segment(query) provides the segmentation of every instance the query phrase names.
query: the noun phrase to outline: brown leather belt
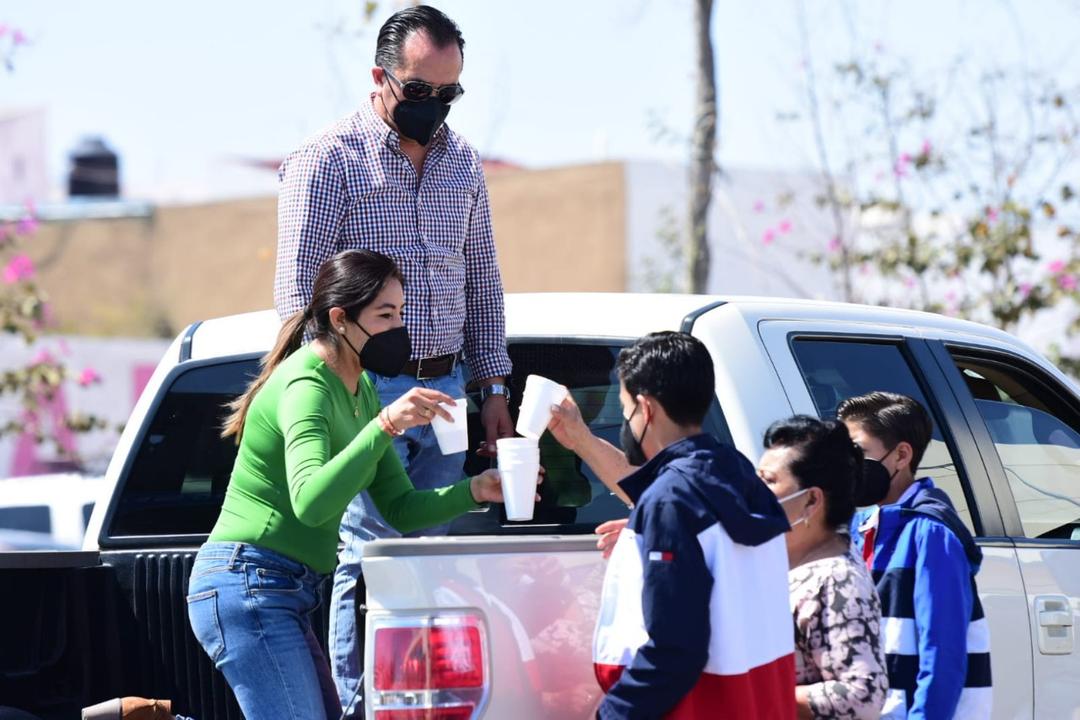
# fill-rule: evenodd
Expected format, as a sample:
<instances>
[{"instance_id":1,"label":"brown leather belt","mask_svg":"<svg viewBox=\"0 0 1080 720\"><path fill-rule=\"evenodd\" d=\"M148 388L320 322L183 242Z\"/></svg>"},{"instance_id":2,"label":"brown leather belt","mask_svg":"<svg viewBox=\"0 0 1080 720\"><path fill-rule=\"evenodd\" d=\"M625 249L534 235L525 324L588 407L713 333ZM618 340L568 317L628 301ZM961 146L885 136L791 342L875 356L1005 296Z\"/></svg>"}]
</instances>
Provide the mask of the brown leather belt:
<instances>
[{"instance_id":1,"label":"brown leather belt","mask_svg":"<svg viewBox=\"0 0 1080 720\"><path fill-rule=\"evenodd\" d=\"M456 369L459 357L457 353L411 360L404 365L401 372L402 375L414 377L419 380L432 379L448 375Z\"/></svg>"}]
</instances>

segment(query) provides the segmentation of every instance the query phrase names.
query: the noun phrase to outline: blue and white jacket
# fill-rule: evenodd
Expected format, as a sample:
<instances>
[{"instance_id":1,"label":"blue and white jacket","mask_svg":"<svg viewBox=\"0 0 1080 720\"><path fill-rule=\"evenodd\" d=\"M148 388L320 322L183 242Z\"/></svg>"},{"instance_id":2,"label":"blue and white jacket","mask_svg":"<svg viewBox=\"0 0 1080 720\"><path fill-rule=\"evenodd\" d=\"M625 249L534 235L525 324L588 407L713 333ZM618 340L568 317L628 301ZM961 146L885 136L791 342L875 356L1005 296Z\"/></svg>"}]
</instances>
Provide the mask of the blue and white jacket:
<instances>
[{"instance_id":1,"label":"blue and white jacket","mask_svg":"<svg viewBox=\"0 0 1080 720\"><path fill-rule=\"evenodd\" d=\"M673 443L619 484L636 504L607 565L594 644L596 677L607 694L597 714L603 720L703 720L727 716L744 720L791 720L794 716L794 646L787 587L786 518L773 493L758 479L750 462L734 449L702 433Z\"/></svg>"},{"instance_id":2,"label":"blue and white jacket","mask_svg":"<svg viewBox=\"0 0 1080 720\"><path fill-rule=\"evenodd\" d=\"M982 560L981 550L958 516L947 494L934 486L930 478L918 479L894 504L883 506L863 522L854 538L859 551L869 533L873 533L872 573L883 607L882 639L891 688L881 717L889 719L912 718L934 720L990 718L992 701L989 630L974 580Z\"/></svg>"}]
</instances>

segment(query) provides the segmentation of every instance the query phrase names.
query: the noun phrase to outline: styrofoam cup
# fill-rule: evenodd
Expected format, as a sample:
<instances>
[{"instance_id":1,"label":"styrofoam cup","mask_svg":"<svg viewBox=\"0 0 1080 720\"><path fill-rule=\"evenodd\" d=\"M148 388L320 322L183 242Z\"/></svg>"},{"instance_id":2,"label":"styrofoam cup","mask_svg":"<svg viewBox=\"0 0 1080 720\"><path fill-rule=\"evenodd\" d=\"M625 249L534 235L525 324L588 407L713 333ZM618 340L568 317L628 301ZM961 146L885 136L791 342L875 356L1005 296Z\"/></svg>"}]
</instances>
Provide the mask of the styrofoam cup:
<instances>
[{"instance_id":1,"label":"styrofoam cup","mask_svg":"<svg viewBox=\"0 0 1080 720\"><path fill-rule=\"evenodd\" d=\"M539 460L528 462L519 462L515 461L505 462L500 458L499 463L499 469L507 519L513 521L527 521L533 518L537 479L539 471Z\"/></svg>"},{"instance_id":2,"label":"styrofoam cup","mask_svg":"<svg viewBox=\"0 0 1080 720\"><path fill-rule=\"evenodd\" d=\"M467 412L467 398L457 398L454 406L442 405L453 417L453 423L449 422L438 415L433 416L431 423L439 448L443 455L447 455L464 452L468 449Z\"/></svg>"},{"instance_id":3,"label":"styrofoam cup","mask_svg":"<svg viewBox=\"0 0 1080 720\"><path fill-rule=\"evenodd\" d=\"M551 407L560 403L569 395L566 387L539 375L529 375L526 380L525 388L522 397L516 429L517 433L527 438L538 439L546 429L552 418Z\"/></svg>"}]
</instances>

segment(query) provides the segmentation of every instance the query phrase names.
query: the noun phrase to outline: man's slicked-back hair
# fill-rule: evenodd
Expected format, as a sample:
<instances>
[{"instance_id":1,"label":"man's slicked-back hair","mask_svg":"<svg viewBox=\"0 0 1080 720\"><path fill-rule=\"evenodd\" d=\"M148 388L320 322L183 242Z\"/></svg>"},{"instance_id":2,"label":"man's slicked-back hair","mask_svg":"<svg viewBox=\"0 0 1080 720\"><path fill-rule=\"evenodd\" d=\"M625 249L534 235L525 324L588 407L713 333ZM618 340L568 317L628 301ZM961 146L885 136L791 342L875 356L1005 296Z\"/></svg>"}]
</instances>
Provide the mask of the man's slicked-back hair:
<instances>
[{"instance_id":1,"label":"man's slicked-back hair","mask_svg":"<svg viewBox=\"0 0 1080 720\"><path fill-rule=\"evenodd\" d=\"M857 424L868 434L878 439L889 451L900 442L907 442L912 448L913 454L911 466L912 472L916 472L934 432L932 421L926 409L917 401L907 396L889 392L876 391L864 395L846 399L837 407L837 416L840 420Z\"/></svg>"},{"instance_id":2,"label":"man's slicked-back hair","mask_svg":"<svg viewBox=\"0 0 1080 720\"><path fill-rule=\"evenodd\" d=\"M715 382L713 362L709 352L700 341L687 333L665 331L648 334L620 352L618 359L618 371L620 379L631 396L648 395L656 399L675 423L685 426L702 425L715 393Z\"/></svg>"},{"instance_id":3,"label":"man's slicked-back hair","mask_svg":"<svg viewBox=\"0 0 1080 720\"><path fill-rule=\"evenodd\" d=\"M403 47L406 41L414 32L421 31L440 49L455 43L463 57L465 42L459 28L453 20L439 10L427 5L418 5L400 10L389 17L380 28L376 44L375 61L376 66L393 70L401 65Z\"/></svg>"}]
</instances>

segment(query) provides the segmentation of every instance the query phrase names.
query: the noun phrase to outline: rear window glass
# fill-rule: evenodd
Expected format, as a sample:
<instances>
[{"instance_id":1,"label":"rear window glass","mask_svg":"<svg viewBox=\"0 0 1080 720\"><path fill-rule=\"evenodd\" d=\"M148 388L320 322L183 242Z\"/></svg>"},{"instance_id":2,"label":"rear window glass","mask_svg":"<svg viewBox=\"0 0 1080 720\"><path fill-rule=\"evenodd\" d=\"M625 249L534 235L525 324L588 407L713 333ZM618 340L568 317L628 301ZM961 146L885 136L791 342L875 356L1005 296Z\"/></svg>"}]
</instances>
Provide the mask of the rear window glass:
<instances>
[{"instance_id":1,"label":"rear window glass","mask_svg":"<svg viewBox=\"0 0 1080 720\"><path fill-rule=\"evenodd\" d=\"M237 453L233 441L219 438L227 402L239 395L259 369L257 359L194 367L176 378L155 411L130 467L110 528L109 536L208 534L217 520ZM628 515L628 509L598 480L590 468L546 434L541 441L541 461L547 472L533 520L525 523L508 522L501 504L461 516L451 524L450 534L589 533L602 521ZM514 398L510 409L514 421L527 374L540 374L568 386L594 433L616 445L622 420L615 363L620 344L579 344L563 342L511 343L509 350L515 369L509 381ZM469 448L477 448L484 438L479 416L479 388L469 388ZM731 439L715 398L706 423L706 430L727 443ZM463 473L473 476L494 464L469 452ZM702 390L714 394L713 387Z\"/></svg>"},{"instance_id":2,"label":"rear window glass","mask_svg":"<svg viewBox=\"0 0 1080 720\"><path fill-rule=\"evenodd\" d=\"M236 455L235 442L220 438L220 430L226 413L225 404L241 393L258 369L258 361L254 359L193 368L175 379L153 416L128 472L118 507L113 518L110 534L114 536L194 534L207 534L217 519Z\"/></svg>"},{"instance_id":3,"label":"rear window glass","mask_svg":"<svg viewBox=\"0 0 1080 720\"><path fill-rule=\"evenodd\" d=\"M548 432L540 440L541 462L547 473L539 489L540 498L530 522L508 522L502 505L494 504L484 510L466 514L451 523L450 534L470 534L591 533L600 522L629 515L627 507L603 485L589 466L561 446ZM518 405L528 374L538 374L567 386L593 433L617 446L622 419L616 363L621 344L580 344L545 342L512 342L509 347L513 368L510 383L512 394L511 415L516 424ZM731 442L730 436L712 388L702 388L714 398L704 429L724 442ZM479 417L479 394L470 392L469 430L471 447L478 447L485 438ZM495 465L493 461L470 454L466 466L467 474L473 475Z\"/></svg>"}]
</instances>

